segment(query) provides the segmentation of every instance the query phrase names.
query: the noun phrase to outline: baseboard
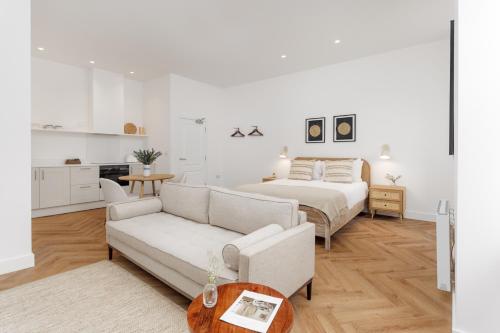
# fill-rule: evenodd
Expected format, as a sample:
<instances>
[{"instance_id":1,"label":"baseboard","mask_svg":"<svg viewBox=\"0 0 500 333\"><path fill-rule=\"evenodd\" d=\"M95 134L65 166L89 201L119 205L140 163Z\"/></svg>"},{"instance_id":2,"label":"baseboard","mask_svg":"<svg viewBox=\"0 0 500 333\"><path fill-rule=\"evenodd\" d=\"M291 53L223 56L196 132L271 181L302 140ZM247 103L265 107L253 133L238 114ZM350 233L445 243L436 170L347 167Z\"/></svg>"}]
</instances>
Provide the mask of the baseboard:
<instances>
[{"instance_id":1,"label":"baseboard","mask_svg":"<svg viewBox=\"0 0 500 333\"><path fill-rule=\"evenodd\" d=\"M106 203L103 201L98 201L96 202L86 203L64 206L47 208L32 210L32 218L47 216L62 214L74 212L87 210L101 208L106 207Z\"/></svg>"},{"instance_id":2,"label":"baseboard","mask_svg":"<svg viewBox=\"0 0 500 333\"><path fill-rule=\"evenodd\" d=\"M405 211L404 216L404 218L422 221L427 222L435 222L435 215L430 213L426 213L411 211ZM399 217L399 214L390 212L377 211L377 215L382 215L395 217Z\"/></svg>"},{"instance_id":3,"label":"baseboard","mask_svg":"<svg viewBox=\"0 0 500 333\"><path fill-rule=\"evenodd\" d=\"M434 213L430 213L411 211L406 211L404 215L405 217L406 218L411 219L428 222L432 222L435 223L435 215Z\"/></svg>"},{"instance_id":4,"label":"baseboard","mask_svg":"<svg viewBox=\"0 0 500 333\"><path fill-rule=\"evenodd\" d=\"M32 267L34 266L34 253L30 253L25 255L0 260L0 275L20 270Z\"/></svg>"}]
</instances>

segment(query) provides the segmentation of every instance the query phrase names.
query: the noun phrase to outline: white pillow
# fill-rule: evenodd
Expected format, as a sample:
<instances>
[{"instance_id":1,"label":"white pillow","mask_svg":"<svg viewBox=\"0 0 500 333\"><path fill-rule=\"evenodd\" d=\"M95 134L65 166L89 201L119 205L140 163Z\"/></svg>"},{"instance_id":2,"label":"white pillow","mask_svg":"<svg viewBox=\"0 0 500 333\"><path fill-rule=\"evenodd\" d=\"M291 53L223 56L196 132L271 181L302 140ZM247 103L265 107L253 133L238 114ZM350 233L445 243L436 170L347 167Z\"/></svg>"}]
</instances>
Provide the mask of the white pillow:
<instances>
[{"instance_id":1,"label":"white pillow","mask_svg":"<svg viewBox=\"0 0 500 333\"><path fill-rule=\"evenodd\" d=\"M277 224L270 224L251 233L240 238L234 240L225 245L222 251L222 255L225 265L230 269L235 271L239 271L239 259L240 251L247 247L267 238L284 231L283 227Z\"/></svg>"},{"instance_id":2,"label":"white pillow","mask_svg":"<svg viewBox=\"0 0 500 333\"><path fill-rule=\"evenodd\" d=\"M353 160L352 181L353 183L356 182L361 182L363 181L361 175L362 177L362 172L363 160L361 159L357 159Z\"/></svg>"},{"instance_id":3,"label":"white pillow","mask_svg":"<svg viewBox=\"0 0 500 333\"><path fill-rule=\"evenodd\" d=\"M313 169L312 180L321 180L323 176L324 162L322 161L315 161Z\"/></svg>"}]
</instances>

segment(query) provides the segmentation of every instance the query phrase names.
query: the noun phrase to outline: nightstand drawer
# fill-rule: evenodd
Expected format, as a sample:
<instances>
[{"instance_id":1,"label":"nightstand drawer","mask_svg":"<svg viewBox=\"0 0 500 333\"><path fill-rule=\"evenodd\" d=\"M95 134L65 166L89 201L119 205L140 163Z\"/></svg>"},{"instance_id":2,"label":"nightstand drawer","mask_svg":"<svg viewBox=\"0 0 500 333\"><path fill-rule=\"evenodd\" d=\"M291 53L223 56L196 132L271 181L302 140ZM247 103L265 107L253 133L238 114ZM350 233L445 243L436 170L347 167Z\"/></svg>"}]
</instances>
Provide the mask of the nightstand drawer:
<instances>
[{"instance_id":1,"label":"nightstand drawer","mask_svg":"<svg viewBox=\"0 0 500 333\"><path fill-rule=\"evenodd\" d=\"M372 189L370 192L370 198L373 199L379 199L388 200L401 201L401 192L384 191L380 190Z\"/></svg>"},{"instance_id":2,"label":"nightstand drawer","mask_svg":"<svg viewBox=\"0 0 500 333\"><path fill-rule=\"evenodd\" d=\"M378 200L373 200L369 203L371 204L371 208L376 209L387 210L400 212L401 210L401 206L399 202L382 201Z\"/></svg>"}]
</instances>

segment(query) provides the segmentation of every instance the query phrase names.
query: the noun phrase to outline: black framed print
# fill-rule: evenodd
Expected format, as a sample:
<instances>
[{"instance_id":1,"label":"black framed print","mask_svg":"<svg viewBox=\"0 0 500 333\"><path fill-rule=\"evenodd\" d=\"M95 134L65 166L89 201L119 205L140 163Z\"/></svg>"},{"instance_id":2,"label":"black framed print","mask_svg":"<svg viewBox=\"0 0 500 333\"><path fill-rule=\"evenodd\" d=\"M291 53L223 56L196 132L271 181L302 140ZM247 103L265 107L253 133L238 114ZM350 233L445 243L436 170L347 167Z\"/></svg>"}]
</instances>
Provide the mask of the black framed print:
<instances>
[{"instance_id":1,"label":"black framed print","mask_svg":"<svg viewBox=\"0 0 500 333\"><path fill-rule=\"evenodd\" d=\"M352 142L356 141L356 114L351 114L349 115L341 115L333 117L333 142Z\"/></svg>"},{"instance_id":2,"label":"black framed print","mask_svg":"<svg viewBox=\"0 0 500 333\"><path fill-rule=\"evenodd\" d=\"M305 143L325 143L325 117L320 118L312 118L306 119L306 124Z\"/></svg>"}]
</instances>

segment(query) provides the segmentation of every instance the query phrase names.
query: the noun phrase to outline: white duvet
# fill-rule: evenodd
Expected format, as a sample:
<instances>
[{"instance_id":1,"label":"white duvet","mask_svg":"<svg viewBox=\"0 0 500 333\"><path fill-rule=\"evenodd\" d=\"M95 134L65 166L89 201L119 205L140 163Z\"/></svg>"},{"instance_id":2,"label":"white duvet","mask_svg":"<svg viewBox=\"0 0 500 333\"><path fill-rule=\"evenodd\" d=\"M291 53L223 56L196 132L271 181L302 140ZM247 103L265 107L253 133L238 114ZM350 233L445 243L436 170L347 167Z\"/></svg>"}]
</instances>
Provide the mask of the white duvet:
<instances>
[{"instance_id":1,"label":"white duvet","mask_svg":"<svg viewBox=\"0 0 500 333\"><path fill-rule=\"evenodd\" d=\"M367 198L368 192L368 186L366 182L346 183L339 183L327 182L319 180L306 181L304 180L279 179L263 183L264 184L284 185L291 186L300 186L318 188L333 189L342 192L345 196L347 201L347 205L350 210L354 205L363 200Z\"/></svg>"}]
</instances>

